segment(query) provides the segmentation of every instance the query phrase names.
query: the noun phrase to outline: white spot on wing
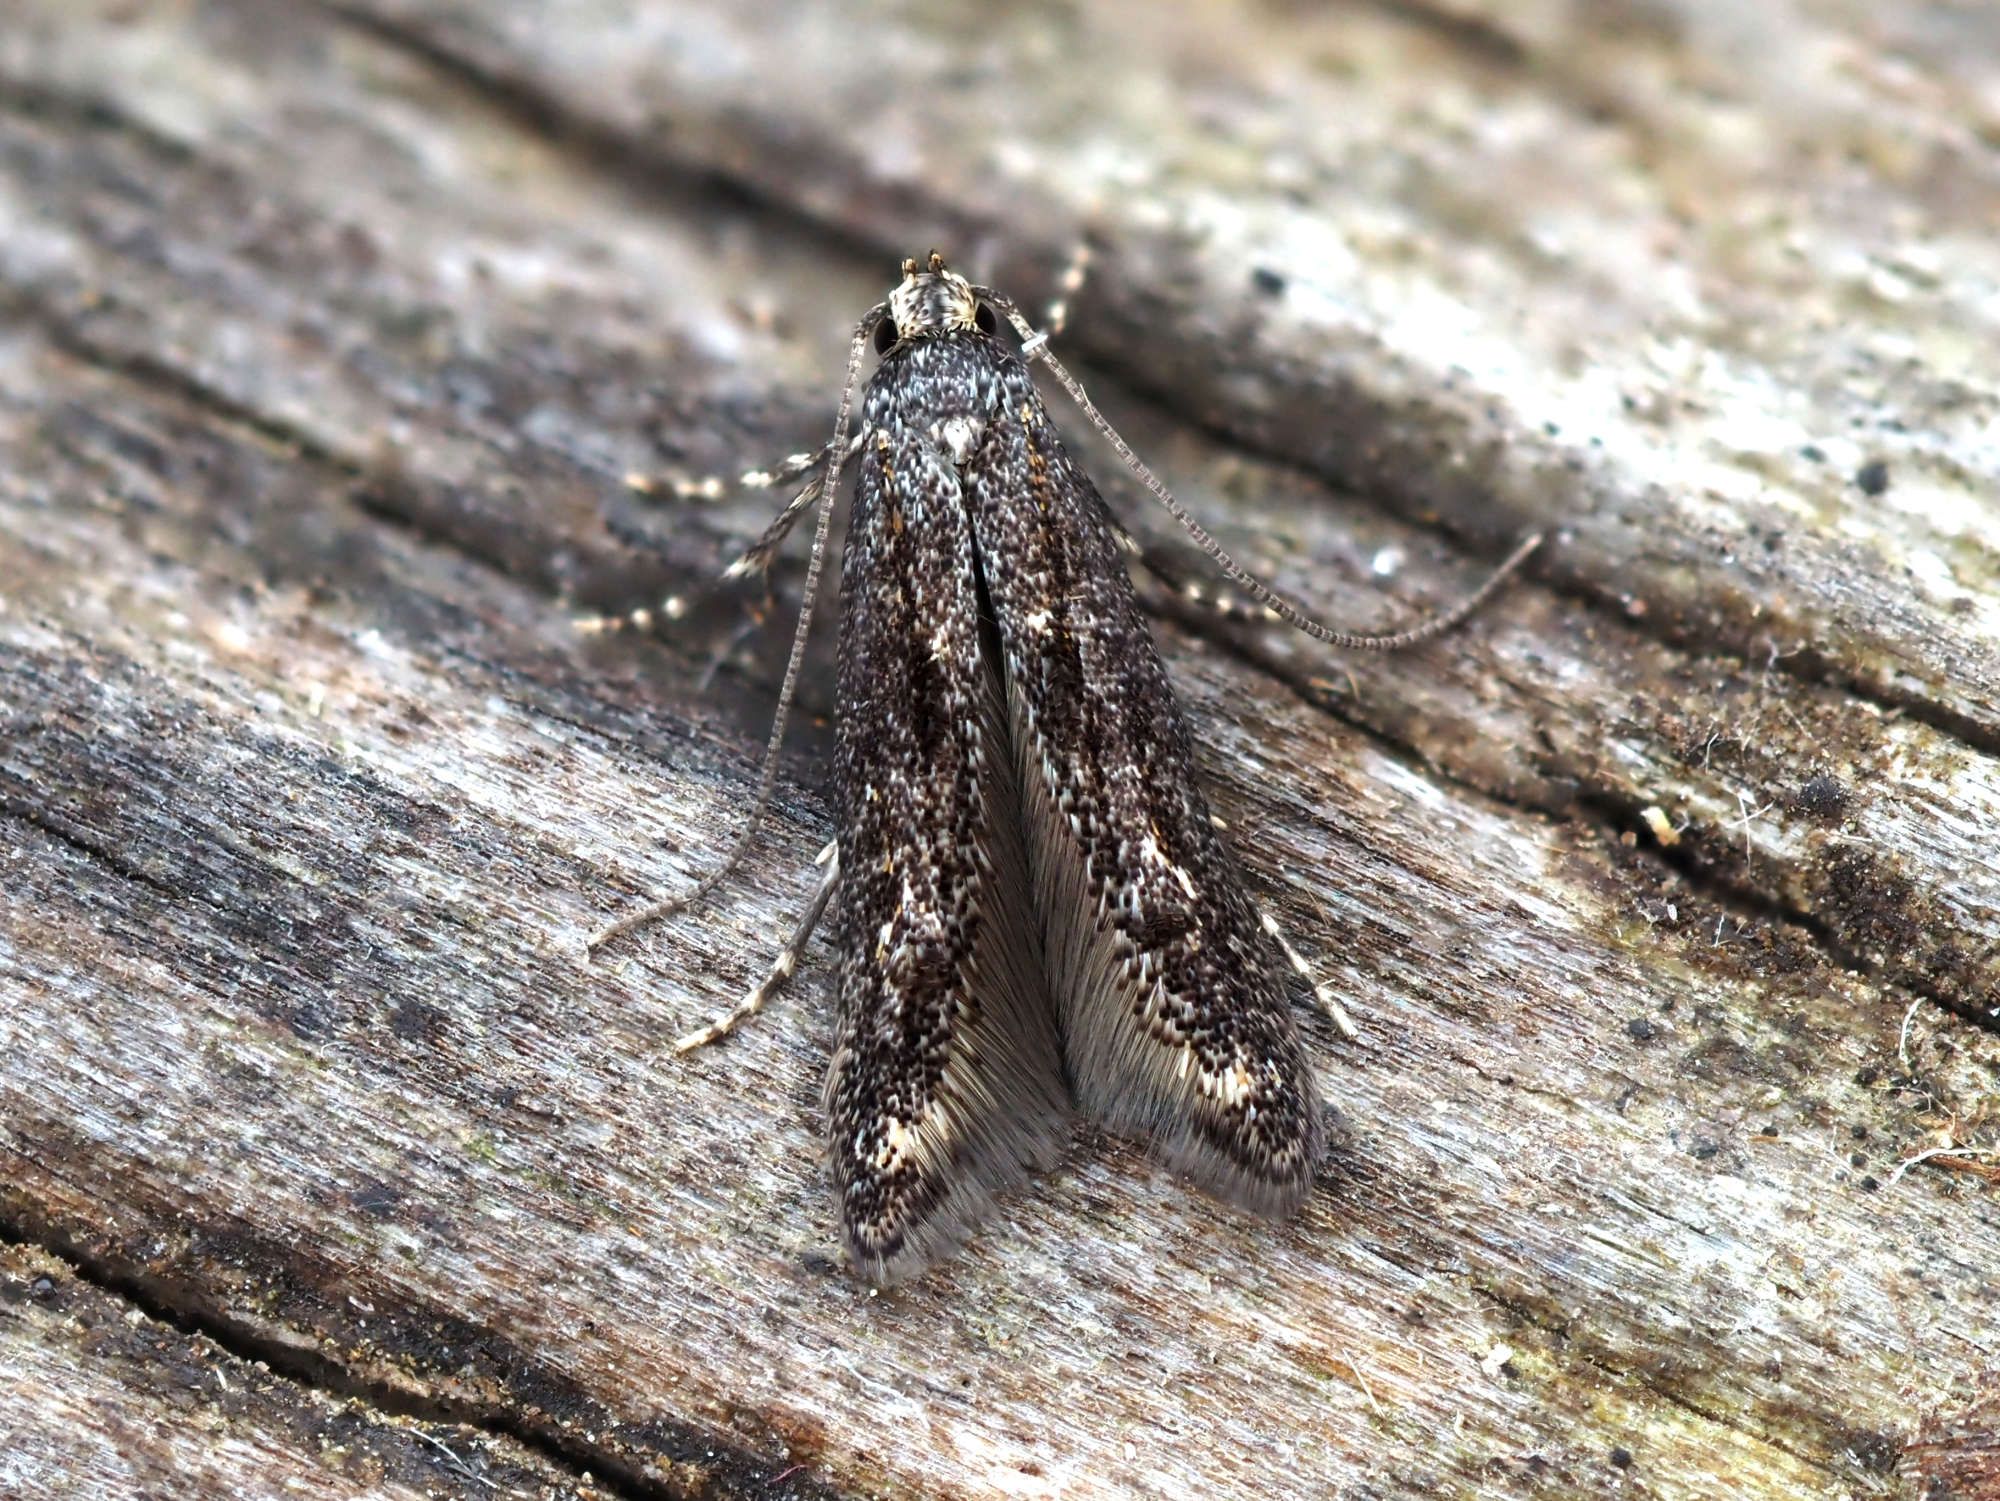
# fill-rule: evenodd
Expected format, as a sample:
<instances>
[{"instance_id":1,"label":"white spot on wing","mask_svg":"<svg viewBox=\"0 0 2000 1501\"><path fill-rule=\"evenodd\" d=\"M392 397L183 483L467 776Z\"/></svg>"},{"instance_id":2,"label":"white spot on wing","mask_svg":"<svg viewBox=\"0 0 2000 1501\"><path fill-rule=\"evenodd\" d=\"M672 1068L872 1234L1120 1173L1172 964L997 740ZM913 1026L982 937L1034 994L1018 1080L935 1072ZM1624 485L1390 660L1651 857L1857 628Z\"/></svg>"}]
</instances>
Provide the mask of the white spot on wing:
<instances>
[{"instance_id":1,"label":"white spot on wing","mask_svg":"<svg viewBox=\"0 0 2000 1501\"><path fill-rule=\"evenodd\" d=\"M959 414L931 427L932 437L947 450L955 467L964 468L983 433L984 423L980 419Z\"/></svg>"},{"instance_id":2,"label":"white spot on wing","mask_svg":"<svg viewBox=\"0 0 2000 1501\"><path fill-rule=\"evenodd\" d=\"M892 1169L902 1160L916 1151L919 1145L918 1131L893 1118L887 1122L882 1144L872 1159L873 1165L878 1171L886 1172Z\"/></svg>"}]
</instances>

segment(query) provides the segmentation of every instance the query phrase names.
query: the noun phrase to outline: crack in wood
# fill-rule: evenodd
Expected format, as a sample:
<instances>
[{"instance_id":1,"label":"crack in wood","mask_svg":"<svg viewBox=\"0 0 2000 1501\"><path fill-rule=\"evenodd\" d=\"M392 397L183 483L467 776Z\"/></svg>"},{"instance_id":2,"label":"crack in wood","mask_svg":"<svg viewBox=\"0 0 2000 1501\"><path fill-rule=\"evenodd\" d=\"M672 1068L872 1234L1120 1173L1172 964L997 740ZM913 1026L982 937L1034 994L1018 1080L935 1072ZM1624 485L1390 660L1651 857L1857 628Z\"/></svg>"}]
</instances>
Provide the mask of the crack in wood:
<instances>
[{"instance_id":1,"label":"crack in wood","mask_svg":"<svg viewBox=\"0 0 2000 1501\"><path fill-rule=\"evenodd\" d=\"M67 1265L73 1276L184 1334L199 1334L236 1359L262 1365L294 1384L364 1404L380 1414L428 1423L456 1425L514 1441L578 1483L588 1474L599 1492L634 1501L679 1501L717 1494L707 1486L679 1484L613 1450L583 1441L556 1424L501 1405L421 1394L358 1374L321 1349L265 1335L218 1303L210 1292L145 1270L137 1264L91 1248L45 1219L26 1224L19 1214L0 1210L0 1242L34 1249ZM705 1451L710 1462L704 1467L730 1497L836 1497L841 1494L811 1477L789 1479L781 1492L768 1465L750 1453L719 1444L713 1435L688 1430L683 1441L689 1452Z\"/></svg>"}]
</instances>

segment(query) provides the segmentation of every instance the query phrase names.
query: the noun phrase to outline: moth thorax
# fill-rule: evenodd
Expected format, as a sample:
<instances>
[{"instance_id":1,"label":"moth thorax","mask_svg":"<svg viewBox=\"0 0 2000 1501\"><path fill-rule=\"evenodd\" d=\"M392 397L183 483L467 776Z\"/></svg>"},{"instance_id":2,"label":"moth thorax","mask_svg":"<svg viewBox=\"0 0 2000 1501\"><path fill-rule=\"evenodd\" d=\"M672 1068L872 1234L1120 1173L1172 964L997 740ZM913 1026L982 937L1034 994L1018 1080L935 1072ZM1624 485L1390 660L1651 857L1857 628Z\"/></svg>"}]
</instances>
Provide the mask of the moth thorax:
<instances>
[{"instance_id":1,"label":"moth thorax","mask_svg":"<svg viewBox=\"0 0 2000 1501\"><path fill-rule=\"evenodd\" d=\"M952 330L974 327L979 305L968 281L947 269L911 271L890 295L890 314L898 335L904 340Z\"/></svg>"}]
</instances>

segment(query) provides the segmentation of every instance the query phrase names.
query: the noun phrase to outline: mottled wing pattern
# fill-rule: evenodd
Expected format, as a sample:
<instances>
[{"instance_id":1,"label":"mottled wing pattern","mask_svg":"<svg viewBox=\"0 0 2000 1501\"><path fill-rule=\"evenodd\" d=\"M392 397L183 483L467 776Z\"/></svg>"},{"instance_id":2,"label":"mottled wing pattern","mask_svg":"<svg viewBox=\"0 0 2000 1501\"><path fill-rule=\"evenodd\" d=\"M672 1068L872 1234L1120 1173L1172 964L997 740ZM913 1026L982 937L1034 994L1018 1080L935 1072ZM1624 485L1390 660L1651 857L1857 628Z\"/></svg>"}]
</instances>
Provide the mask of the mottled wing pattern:
<instances>
[{"instance_id":1,"label":"mottled wing pattern","mask_svg":"<svg viewBox=\"0 0 2000 1501\"><path fill-rule=\"evenodd\" d=\"M1047 977L1077 1103L1112 1129L1150 1137L1163 1157L1220 1197L1261 1214L1288 1214L1307 1195L1323 1144L1317 1089L1285 995L1285 965L1212 821L1194 773L1190 739L1130 584L1111 519L1092 483L1065 451L1020 359L997 340L968 331L945 346L981 367L969 383L994 393L964 480L983 576L1001 644L1036 904L1044 926Z\"/></svg>"},{"instance_id":2,"label":"mottled wing pattern","mask_svg":"<svg viewBox=\"0 0 2000 1501\"><path fill-rule=\"evenodd\" d=\"M1067 1132L1069 1106L1045 983L997 662L982 630L973 539L958 471L930 433L904 430L903 413L925 411L920 369L898 358L885 363L871 384L843 574L837 758L841 873L833 917L839 954L839 1032L824 1094L844 1235L853 1263L874 1282L897 1282L951 1251L984 1213L993 1194L1054 1159Z\"/></svg>"}]
</instances>

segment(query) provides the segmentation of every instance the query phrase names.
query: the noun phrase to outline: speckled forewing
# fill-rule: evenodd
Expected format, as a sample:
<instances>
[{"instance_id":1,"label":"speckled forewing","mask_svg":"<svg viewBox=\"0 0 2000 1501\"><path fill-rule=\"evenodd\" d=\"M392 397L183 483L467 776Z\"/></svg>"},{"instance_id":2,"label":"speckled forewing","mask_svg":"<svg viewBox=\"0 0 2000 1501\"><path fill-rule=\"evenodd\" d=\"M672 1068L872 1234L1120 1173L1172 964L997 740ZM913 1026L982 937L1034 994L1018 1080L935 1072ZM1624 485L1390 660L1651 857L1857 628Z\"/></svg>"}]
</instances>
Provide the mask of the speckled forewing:
<instances>
[{"instance_id":1,"label":"speckled forewing","mask_svg":"<svg viewBox=\"0 0 2000 1501\"><path fill-rule=\"evenodd\" d=\"M927 409L907 360L891 358L872 382L843 574L837 765L841 871L833 918L839 954L839 1035L826 1086L830 1146L847 1248L859 1270L879 1283L907 1277L953 1249L988 1207L992 1194L1056 1154L1069 1115L1054 1026L1044 984L996 665L983 653L972 539L958 472L932 436L904 419Z\"/></svg>"},{"instance_id":2,"label":"speckled forewing","mask_svg":"<svg viewBox=\"0 0 2000 1501\"><path fill-rule=\"evenodd\" d=\"M1070 1078L1082 1108L1114 1129L1148 1135L1167 1159L1223 1198L1263 1213L1289 1213L1309 1189L1322 1141L1316 1085L1285 995L1283 962L1213 824L1194 774L1189 736L1137 604L1109 516L1094 487L1060 444L1021 361L996 342L969 335L982 349L997 396L964 479L986 583L1003 650L1033 882L1044 925L1049 986L1060 1018Z\"/></svg>"}]
</instances>

